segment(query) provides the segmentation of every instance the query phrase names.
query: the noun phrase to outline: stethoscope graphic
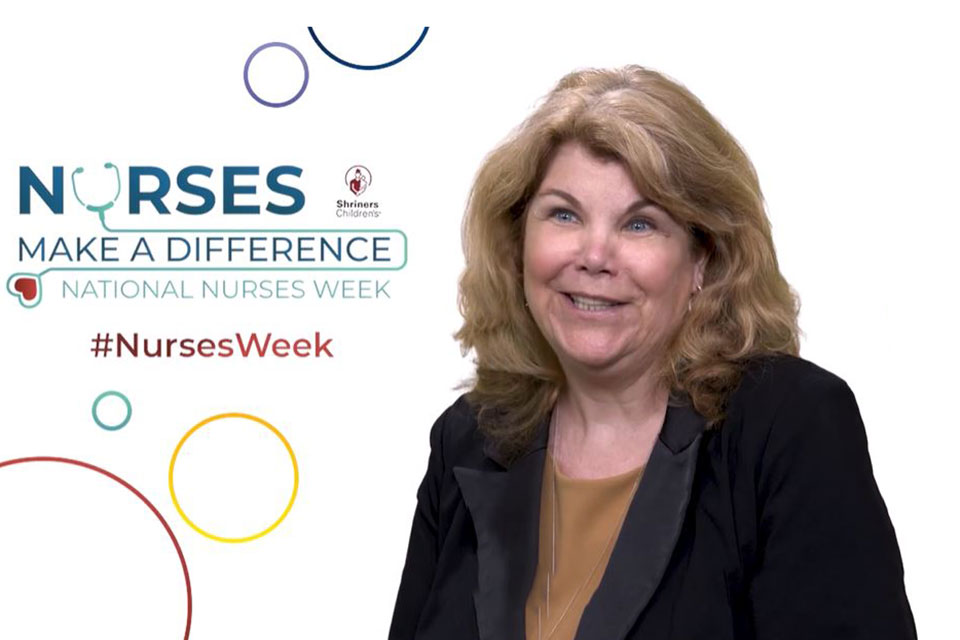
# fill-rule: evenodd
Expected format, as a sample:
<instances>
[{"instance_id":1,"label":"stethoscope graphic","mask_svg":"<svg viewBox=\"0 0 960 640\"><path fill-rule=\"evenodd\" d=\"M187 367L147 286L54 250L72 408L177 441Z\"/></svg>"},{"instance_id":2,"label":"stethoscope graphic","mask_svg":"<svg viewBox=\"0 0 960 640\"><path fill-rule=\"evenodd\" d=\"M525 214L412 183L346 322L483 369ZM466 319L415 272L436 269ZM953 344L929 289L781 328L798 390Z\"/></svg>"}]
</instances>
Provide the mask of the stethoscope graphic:
<instances>
[{"instance_id":1,"label":"stethoscope graphic","mask_svg":"<svg viewBox=\"0 0 960 640\"><path fill-rule=\"evenodd\" d=\"M107 169L113 169L115 172L117 187L117 191L111 201L97 205L85 203L78 194L75 179L76 175L84 172L84 167L79 167L74 170L71 175L71 182L74 195L78 202L88 210L96 212L102 217L105 211L113 207L119 197L121 189L121 179L119 170L112 162L106 162L103 166Z\"/></svg>"}]
</instances>

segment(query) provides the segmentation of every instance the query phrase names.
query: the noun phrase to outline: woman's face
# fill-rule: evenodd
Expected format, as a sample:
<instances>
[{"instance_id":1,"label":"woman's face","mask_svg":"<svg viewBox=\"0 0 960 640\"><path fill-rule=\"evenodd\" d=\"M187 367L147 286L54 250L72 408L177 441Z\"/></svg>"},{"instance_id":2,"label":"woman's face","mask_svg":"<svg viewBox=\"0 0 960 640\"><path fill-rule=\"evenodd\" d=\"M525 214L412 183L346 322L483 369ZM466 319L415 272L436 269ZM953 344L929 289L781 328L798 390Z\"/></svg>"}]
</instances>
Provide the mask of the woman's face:
<instances>
[{"instance_id":1,"label":"woman's face","mask_svg":"<svg viewBox=\"0 0 960 640\"><path fill-rule=\"evenodd\" d=\"M622 163L597 157L579 143L567 142L558 148L536 194L528 206L524 225L523 272L525 293L531 314L567 372L598 373L605 372L640 373L661 354L672 332L679 326L691 295L702 281L704 258L698 259L691 253L689 233L659 207L643 199Z\"/></svg>"}]
</instances>

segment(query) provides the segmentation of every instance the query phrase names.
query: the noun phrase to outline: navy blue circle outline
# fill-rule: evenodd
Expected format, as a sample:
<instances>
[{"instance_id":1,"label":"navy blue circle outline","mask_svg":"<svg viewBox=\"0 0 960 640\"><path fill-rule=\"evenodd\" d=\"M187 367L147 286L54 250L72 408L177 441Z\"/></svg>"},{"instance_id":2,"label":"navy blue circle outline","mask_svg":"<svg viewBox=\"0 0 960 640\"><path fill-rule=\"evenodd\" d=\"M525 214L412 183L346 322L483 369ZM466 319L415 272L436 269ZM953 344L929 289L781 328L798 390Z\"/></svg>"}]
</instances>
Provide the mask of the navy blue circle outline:
<instances>
[{"instance_id":1,"label":"navy blue circle outline","mask_svg":"<svg viewBox=\"0 0 960 640\"><path fill-rule=\"evenodd\" d=\"M359 70L377 70L386 68L394 65L402 61L411 55L420 45L425 38L427 34L429 27L424 27L419 37L410 49L395 59L387 62L375 65L363 65L352 63L341 58L325 47L315 33L312 27L308 26L308 30L314 41L323 52L329 57L336 62L347 67Z\"/></svg>"},{"instance_id":2,"label":"navy blue circle outline","mask_svg":"<svg viewBox=\"0 0 960 640\"><path fill-rule=\"evenodd\" d=\"M309 78L309 70L305 57L296 48L289 44L281 42L269 42L258 47L249 55L245 63L243 74L245 87L250 95L259 103L268 107L278 108L288 106L298 100L306 90ZM284 48L294 53L298 58L303 66L304 74L304 80L298 92L291 98L282 102L271 102L263 99L255 93L249 81L249 67L254 57L263 50L271 47L279 47Z\"/></svg>"}]
</instances>

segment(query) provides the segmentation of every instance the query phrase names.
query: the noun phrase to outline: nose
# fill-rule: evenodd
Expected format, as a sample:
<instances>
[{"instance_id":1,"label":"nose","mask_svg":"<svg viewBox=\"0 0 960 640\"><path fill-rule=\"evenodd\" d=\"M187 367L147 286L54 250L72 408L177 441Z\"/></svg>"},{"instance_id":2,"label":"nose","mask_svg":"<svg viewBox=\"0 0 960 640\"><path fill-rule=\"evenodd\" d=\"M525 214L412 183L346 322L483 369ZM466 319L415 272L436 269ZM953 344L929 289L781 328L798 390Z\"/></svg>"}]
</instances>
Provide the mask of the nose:
<instances>
[{"instance_id":1,"label":"nose","mask_svg":"<svg viewBox=\"0 0 960 640\"><path fill-rule=\"evenodd\" d=\"M614 236L607 230L598 225L584 230L581 239L578 269L590 273L600 274L606 273L611 275L615 273L616 249Z\"/></svg>"}]
</instances>

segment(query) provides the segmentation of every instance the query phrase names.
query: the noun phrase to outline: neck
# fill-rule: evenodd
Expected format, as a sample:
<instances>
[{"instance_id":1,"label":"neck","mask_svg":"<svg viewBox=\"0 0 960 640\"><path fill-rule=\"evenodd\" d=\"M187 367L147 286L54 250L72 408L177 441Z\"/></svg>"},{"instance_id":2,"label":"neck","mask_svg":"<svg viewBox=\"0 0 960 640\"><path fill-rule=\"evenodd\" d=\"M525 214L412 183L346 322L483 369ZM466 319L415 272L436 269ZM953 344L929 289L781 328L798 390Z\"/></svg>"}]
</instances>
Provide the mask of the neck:
<instances>
[{"instance_id":1,"label":"neck","mask_svg":"<svg viewBox=\"0 0 960 640\"><path fill-rule=\"evenodd\" d=\"M644 462L656 440L663 423L670 392L654 378L652 367L638 375L630 376L621 375L600 377L568 374L566 387L562 390L557 402L557 420L554 425L554 452L558 446L571 466L577 458L586 465L586 460L606 461L623 466L627 460Z\"/></svg>"}]
</instances>

